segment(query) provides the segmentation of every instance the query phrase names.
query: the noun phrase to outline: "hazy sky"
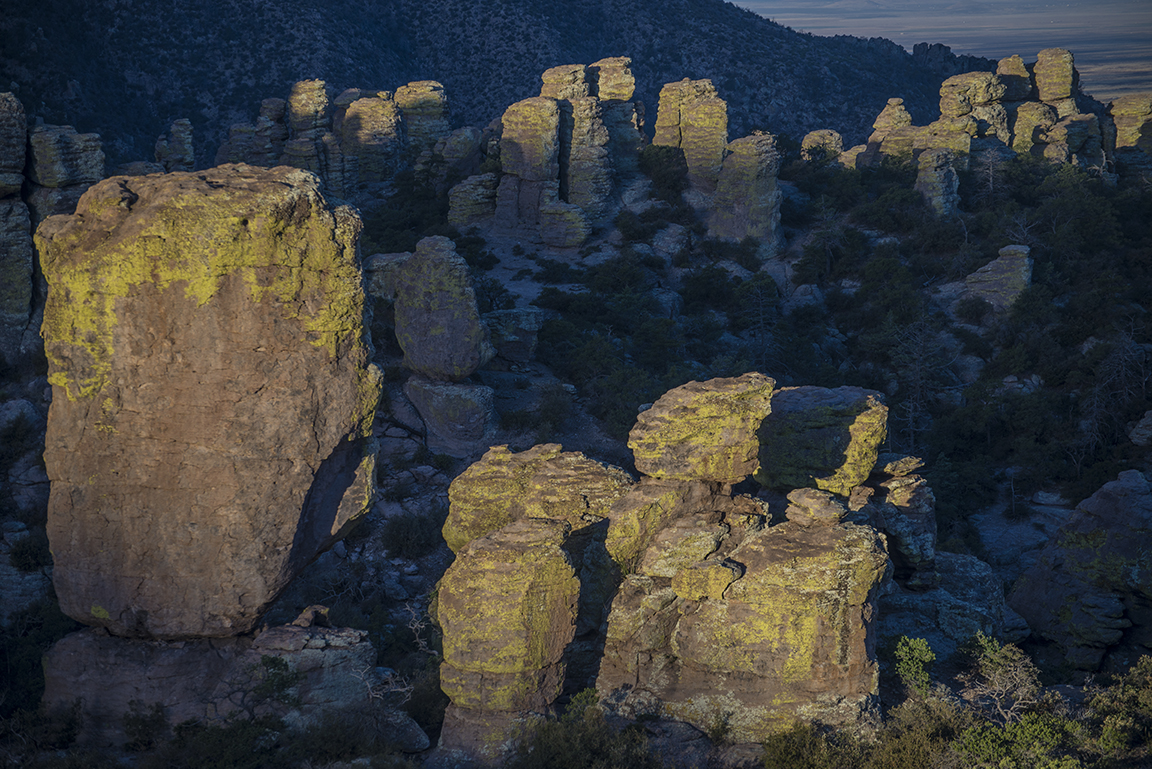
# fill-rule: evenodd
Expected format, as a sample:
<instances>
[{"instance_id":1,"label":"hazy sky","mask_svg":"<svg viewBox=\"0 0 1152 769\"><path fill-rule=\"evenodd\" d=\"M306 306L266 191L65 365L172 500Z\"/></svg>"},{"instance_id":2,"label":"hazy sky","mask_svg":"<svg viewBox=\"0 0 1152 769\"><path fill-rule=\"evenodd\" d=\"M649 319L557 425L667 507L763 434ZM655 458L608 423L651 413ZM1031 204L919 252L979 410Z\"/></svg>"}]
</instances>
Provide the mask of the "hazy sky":
<instances>
[{"instance_id":1,"label":"hazy sky","mask_svg":"<svg viewBox=\"0 0 1152 769\"><path fill-rule=\"evenodd\" d=\"M1152 0L1079 0L1075 2L1041 2L1037 0L796 0L732 0L737 4L789 27L819 35L847 34L863 37L886 37L910 50L918 42L943 43L959 54L967 53L997 59L1017 53L1030 63L1042 48L1061 47L1073 51L1084 89L1102 101L1127 92L1152 91Z\"/></svg>"}]
</instances>

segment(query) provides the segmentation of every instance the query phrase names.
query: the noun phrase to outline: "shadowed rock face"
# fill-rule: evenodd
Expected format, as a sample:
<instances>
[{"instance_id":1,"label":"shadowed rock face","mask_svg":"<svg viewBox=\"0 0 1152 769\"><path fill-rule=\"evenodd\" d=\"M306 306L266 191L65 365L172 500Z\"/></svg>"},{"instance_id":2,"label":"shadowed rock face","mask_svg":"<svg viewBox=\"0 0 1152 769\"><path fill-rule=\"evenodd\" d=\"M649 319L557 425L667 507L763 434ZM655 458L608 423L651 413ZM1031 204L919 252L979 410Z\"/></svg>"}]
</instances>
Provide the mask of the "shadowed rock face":
<instances>
[{"instance_id":1,"label":"shadowed rock face","mask_svg":"<svg viewBox=\"0 0 1152 769\"><path fill-rule=\"evenodd\" d=\"M688 169L688 178L693 188L706 193L715 191L728 142L727 104L719 97L711 80L685 80L679 82L666 84L661 91L653 144L682 149Z\"/></svg>"},{"instance_id":2,"label":"shadowed rock face","mask_svg":"<svg viewBox=\"0 0 1152 769\"><path fill-rule=\"evenodd\" d=\"M105 627L117 635L169 638L246 633L296 573L343 534L371 502L374 460L369 432L380 390L380 372L370 366L363 322L364 293L354 250L360 221L350 208L329 209L313 176L295 170L224 166L207 172L105 180L87 191L74 216L51 217L38 229L37 242L50 289L42 329L54 393L46 439L45 462L52 487L47 526L55 558L54 581L63 611L85 623Z\"/></svg>"},{"instance_id":3,"label":"shadowed rock face","mask_svg":"<svg viewBox=\"0 0 1152 769\"><path fill-rule=\"evenodd\" d=\"M1034 633L1061 646L1065 662L1078 669L1096 670L1109 647L1121 646L1111 650L1121 670L1129 667L1152 641L1149 604L1152 599L1152 574L1147 557L1147 547L1152 538L1152 487L1138 470L1125 471L1078 506L1066 524L1051 538L1035 564L1020 577L1007 601L1025 619Z\"/></svg>"}]
</instances>

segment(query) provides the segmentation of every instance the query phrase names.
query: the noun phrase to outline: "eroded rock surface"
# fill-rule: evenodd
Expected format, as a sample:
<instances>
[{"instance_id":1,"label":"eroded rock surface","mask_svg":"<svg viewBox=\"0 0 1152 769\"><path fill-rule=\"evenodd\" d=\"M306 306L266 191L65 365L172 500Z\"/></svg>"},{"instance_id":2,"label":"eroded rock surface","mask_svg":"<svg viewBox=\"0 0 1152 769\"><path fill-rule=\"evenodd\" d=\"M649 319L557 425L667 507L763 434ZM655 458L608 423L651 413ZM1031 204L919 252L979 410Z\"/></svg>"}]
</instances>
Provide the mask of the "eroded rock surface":
<instances>
[{"instance_id":1,"label":"eroded rock surface","mask_svg":"<svg viewBox=\"0 0 1152 769\"><path fill-rule=\"evenodd\" d=\"M687 164L689 181L693 188L707 193L715 190L720 174L728 141L727 105L718 95L711 80L686 80L667 84L661 90L653 144L682 149Z\"/></svg>"},{"instance_id":2,"label":"eroded rock surface","mask_svg":"<svg viewBox=\"0 0 1152 769\"><path fill-rule=\"evenodd\" d=\"M780 206L782 195L777 188L779 161L774 135L756 134L729 143L719 176L710 217L709 232L715 237L739 241L749 237L772 244L776 241L780 218Z\"/></svg>"},{"instance_id":3,"label":"eroded rock surface","mask_svg":"<svg viewBox=\"0 0 1152 769\"><path fill-rule=\"evenodd\" d=\"M1018 579L1008 599L1009 605L1023 617L1036 635L1058 644L1068 665L1085 670L1097 670L1110 648L1121 666L1129 664L1152 643L1149 602L1152 598L1152 569L1147 558L1147 543L1152 541L1152 489L1140 471L1128 470L1077 506L1067 523L1051 538L1034 565Z\"/></svg>"},{"instance_id":4,"label":"eroded rock surface","mask_svg":"<svg viewBox=\"0 0 1152 769\"><path fill-rule=\"evenodd\" d=\"M775 381L756 372L739 377L688 383L665 394L649 409L640 414L636 425L630 433L628 444L635 456L637 469L652 478L674 480L702 480L728 484L738 483L756 471L759 459L758 431L771 410L772 395Z\"/></svg>"},{"instance_id":5,"label":"eroded rock surface","mask_svg":"<svg viewBox=\"0 0 1152 769\"><path fill-rule=\"evenodd\" d=\"M405 367L435 381L461 381L493 357L494 351L489 342L487 330L480 320L468 265L456 252L454 243L446 237L436 236L421 240L414 255L398 265L394 277L396 338L404 352Z\"/></svg>"},{"instance_id":6,"label":"eroded rock surface","mask_svg":"<svg viewBox=\"0 0 1152 769\"><path fill-rule=\"evenodd\" d=\"M999 257L965 278L965 287L967 292L988 302L997 310L1004 311L1011 307L1024 289L1031 285L1032 261L1029 247L1021 245L1010 245L999 250Z\"/></svg>"},{"instance_id":7,"label":"eroded rock surface","mask_svg":"<svg viewBox=\"0 0 1152 769\"><path fill-rule=\"evenodd\" d=\"M64 612L83 622L107 628L116 635L166 638L237 635L253 628L266 607L304 566L346 532L372 499L374 462L371 427L380 390L380 372L368 365L362 280L355 253L360 221L350 208L331 209L318 191L316 177L293 170L226 166L195 174L110 178L88 190L74 216L55 217L41 225L36 238L50 290L42 328L53 392L44 460L52 485L47 527L55 558L54 583Z\"/></svg>"}]
</instances>

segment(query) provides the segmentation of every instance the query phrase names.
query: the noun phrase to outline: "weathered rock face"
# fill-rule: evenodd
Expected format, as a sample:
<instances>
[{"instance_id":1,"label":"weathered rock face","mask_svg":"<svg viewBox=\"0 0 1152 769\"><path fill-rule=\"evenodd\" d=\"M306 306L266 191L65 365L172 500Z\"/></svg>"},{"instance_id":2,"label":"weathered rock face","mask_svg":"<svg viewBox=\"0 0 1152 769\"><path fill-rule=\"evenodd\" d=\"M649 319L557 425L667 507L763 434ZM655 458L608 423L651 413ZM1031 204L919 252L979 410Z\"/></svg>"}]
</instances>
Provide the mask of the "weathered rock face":
<instances>
[{"instance_id":1,"label":"weathered rock face","mask_svg":"<svg viewBox=\"0 0 1152 769\"><path fill-rule=\"evenodd\" d=\"M500 178L495 172L471 176L452 187L449 193L449 204L448 221L452 226L463 229L476 225L489 219L495 214L497 203L497 186Z\"/></svg>"},{"instance_id":2,"label":"weathered rock face","mask_svg":"<svg viewBox=\"0 0 1152 769\"><path fill-rule=\"evenodd\" d=\"M11 93L0 93L0 199L19 194L23 181L25 163L27 136L26 116L21 102Z\"/></svg>"},{"instance_id":3,"label":"weathered rock face","mask_svg":"<svg viewBox=\"0 0 1152 769\"><path fill-rule=\"evenodd\" d=\"M290 137L295 140L317 141L326 132L327 116L329 108L329 101L325 82L321 80L298 81L292 89L286 104L286 118Z\"/></svg>"},{"instance_id":4,"label":"weathered rock face","mask_svg":"<svg viewBox=\"0 0 1152 769\"><path fill-rule=\"evenodd\" d=\"M1011 245L1000 249L998 258L965 278L966 293L988 301L995 309L1003 311L1011 307L1022 291L1030 285L1032 270L1032 263L1029 246Z\"/></svg>"},{"instance_id":5,"label":"weathered rock face","mask_svg":"<svg viewBox=\"0 0 1152 769\"><path fill-rule=\"evenodd\" d=\"M880 614L878 636L893 643L901 636L924 638L940 658L950 655L978 631L1011 642L1017 642L1028 636L1028 627L1019 616L1005 604L1003 583L988 564L972 556L941 552L937 556L935 564L939 576L938 585L928 590L909 590L892 580L883 586L879 602Z\"/></svg>"},{"instance_id":6,"label":"weathered rock face","mask_svg":"<svg viewBox=\"0 0 1152 769\"><path fill-rule=\"evenodd\" d=\"M987 106L1002 99L1008 90L996 74L985 72L971 72L953 76L943 82L940 89L940 110L942 117L959 117L970 114L977 108Z\"/></svg>"},{"instance_id":7,"label":"weathered rock face","mask_svg":"<svg viewBox=\"0 0 1152 769\"><path fill-rule=\"evenodd\" d=\"M621 714L657 713L705 728L727 717L733 741L758 741L798 718L816 718L826 723L849 724L870 707L877 690L877 667L872 646L875 594L887 560L882 540L872 529L848 524L806 527L791 522L767 528L731 521L731 542L706 558L682 566L670 580L641 571L625 578L613 603L597 691Z\"/></svg>"},{"instance_id":8,"label":"weathered rock face","mask_svg":"<svg viewBox=\"0 0 1152 769\"><path fill-rule=\"evenodd\" d=\"M613 189L613 172L609 149L610 134L605 124L600 100L592 97L570 99L567 105L562 104L560 190L560 195L570 203L579 206L591 221L601 221L607 215ZM566 130L571 119L571 131Z\"/></svg>"},{"instance_id":9,"label":"weathered rock face","mask_svg":"<svg viewBox=\"0 0 1152 769\"><path fill-rule=\"evenodd\" d=\"M595 95L602 100L616 100L626 102L631 100L635 92L635 78L630 69L632 61L630 57L610 57L599 60L588 67L589 77L595 85Z\"/></svg>"},{"instance_id":10,"label":"weathered rock face","mask_svg":"<svg viewBox=\"0 0 1152 769\"><path fill-rule=\"evenodd\" d=\"M760 433L760 467L755 476L757 481L770 488L792 488L813 487L846 496L869 476L876 461L880 446L886 436L887 408L882 402L880 393L855 387L832 389L813 387L797 387L778 390L772 400L772 413L763 423Z\"/></svg>"},{"instance_id":11,"label":"weathered rock face","mask_svg":"<svg viewBox=\"0 0 1152 769\"><path fill-rule=\"evenodd\" d=\"M0 198L0 355L10 358L16 355L24 329L28 323L31 310L33 285L33 251L28 207L17 197Z\"/></svg>"},{"instance_id":12,"label":"weathered rock face","mask_svg":"<svg viewBox=\"0 0 1152 769\"><path fill-rule=\"evenodd\" d=\"M513 104L506 110L502 119L503 129L501 140L501 160L503 171L528 181L550 181L559 177L559 140L560 112L556 100L543 97L534 97Z\"/></svg>"},{"instance_id":13,"label":"weathered rock face","mask_svg":"<svg viewBox=\"0 0 1152 769\"><path fill-rule=\"evenodd\" d=\"M458 552L470 542L497 530L514 521L530 518L545 518L564 521L577 533L584 528L608 517L611 505L625 494L632 485L632 478L619 469L601 464L577 452L563 452L558 444L542 444L523 452L513 453L505 446L495 446L453 481L449 491L450 511L443 528L444 539L454 552Z\"/></svg>"},{"instance_id":14,"label":"weathered rock face","mask_svg":"<svg viewBox=\"0 0 1152 769\"><path fill-rule=\"evenodd\" d=\"M418 412L425 425L425 444L430 451L460 458L476 455L490 446L495 432L494 390L488 386L429 380L415 375L404 384L404 392Z\"/></svg>"},{"instance_id":15,"label":"weathered rock face","mask_svg":"<svg viewBox=\"0 0 1152 769\"><path fill-rule=\"evenodd\" d=\"M1037 61L1032 69L1038 98L1042 102L1055 103L1072 97L1078 92L1079 78L1074 66L1074 57L1069 50L1058 48L1042 49L1037 55Z\"/></svg>"},{"instance_id":16,"label":"weathered rock face","mask_svg":"<svg viewBox=\"0 0 1152 769\"><path fill-rule=\"evenodd\" d=\"M649 409L640 414L637 423L630 433L628 444L635 457L637 470L653 478L667 480L701 480L727 484L737 484L756 471L758 465L759 429L772 410L771 403L775 381L755 372L740 377L688 383L665 394Z\"/></svg>"},{"instance_id":17,"label":"weathered rock face","mask_svg":"<svg viewBox=\"0 0 1152 769\"><path fill-rule=\"evenodd\" d=\"M777 187L779 160L774 136L767 134L757 134L729 142L717 184L708 231L715 237L738 241L750 237L772 243L776 242L780 218L780 205L782 196Z\"/></svg>"},{"instance_id":18,"label":"weathered rock face","mask_svg":"<svg viewBox=\"0 0 1152 769\"><path fill-rule=\"evenodd\" d=\"M1042 144L1045 135L1057 122L1056 112L1051 106L1038 102L1026 102L1017 107L1015 113L1015 119L1012 125L1013 137L1012 148L1018 153L1030 152L1035 145Z\"/></svg>"},{"instance_id":19,"label":"weathered rock face","mask_svg":"<svg viewBox=\"0 0 1152 769\"><path fill-rule=\"evenodd\" d=\"M404 366L430 379L440 381L461 381L493 357L494 351L488 341L487 329L480 321L468 266L448 238L437 236L421 240L414 255L399 265L394 283L396 337L405 354Z\"/></svg>"},{"instance_id":20,"label":"weathered rock face","mask_svg":"<svg viewBox=\"0 0 1152 769\"><path fill-rule=\"evenodd\" d=\"M1121 664L1127 659L1134 661L1151 644L1149 602L1152 598L1152 569L1147 558L1147 543L1152 540L1152 489L1141 472L1129 469L1078 506L1066 524L1049 541L1035 565L1019 577L1008 599L1009 605L1023 617L1036 635L1060 645L1066 663L1082 670L1097 670L1110 648Z\"/></svg>"},{"instance_id":21,"label":"weathered rock face","mask_svg":"<svg viewBox=\"0 0 1152 769\"><path fill-rule=\"evenodd\" d=\"M441 667L441 687L455 706L480 711L542 710L558 697L564 676L563 653L574 635L579 582L564 548L569 526L562 521L522 518L463 547L441 581L438 593L438 619L442 628L444 655Z\"/></svg>"},{"instance_id":22,"label":"weathered rock face","mask_svg":"<svg viewBox=\"0 0 1152 769\"><path fill-rule=\"evenodd\" d=\"M354 250L360 222L349 208L329 209L312 176L293 170L226 166L199 173L108 179L88 191L74 216L51 218L40 227L36 239L50 288L42 329L54 393L46 440L45 462L52 485L47 527L55 558L54 583L64 611L82 622L105 627L117 635L168 638L233 635L251 630L266 607L305 564L345 533L370 502L373 489L371 426L380 390L380 372L368 365L362 281Z\"/></svg>"},{"instance_id":23,"label":"weathered rock face","mask_svg":"<svg viewBox=\"0 0 1152 769\"><path fill-rule=\"evenodd\" d=\"M80 184L91 184L103 178L105 159L98 134L79 134L70 126L55 126L41 125L32 129L29 138L31 153L29 172L29 180L44 187L62 187Z\"/></svg>"},{"instance_id":24,"label":"weathered rock face","mask_svg":"<svg viewBox=\"0 0 1152 769\"><path fill-rule=\"evenodd\" d=\"M934 149L923 152L918 158L917 177L915 188L924 198L937 215L943 217L949 216L956 212L960 204L959 185L959 176L956 170L957 159L953 150L941 149Z\"/></svg>"},{"instance_id":25,"label":"weathered rock face","mask_svg":"<svg viewBox=\"0 0 1152 769\"><path fill-rule=\"evenodd\" d=\"M171 724L194 719L212 721L238 712L270 670L265 658L281 660L300 678L286 693L300 703L284 713L285 721L298 730L319 724L326 713L340 712L346 715L367 712L375 706L368 687L387 685L374 674L376 654L364 631L293 624L266 628L253 639L197 640L170 644L116 638L94 628L69 635L49 650L45 658L45 706L66 708L80 698L84 728L79 742L92 747L121 746L127 740L122 724L133 700L146 707L159 704ZM428 748L428 738L408 716L396 711L383 715L398 743L411 752ZM275 712L277 703L263 703L258 714Z\"/></svg>"},{"instance_id":26,"label":"weathered rock face","mask_svg":"<svg viewBox=\"0 0 1152 769\"><path fill-rule=\"evenodd\" d=\"M171 126L168 134L158 138L155 147L155 154L156 162L162 166L165 172L180 171L193 171L195 160L193 144L192 127L190 120L183 118L175 121Z\"/></svg>"},{"instance_id":27,"label":"weathered rock face","mask_svg":"<svg viewBox=\"0 0 1152 769\"><path fill-rule=\"evenodd\" d=\"M409 145L415 153L432 148L440 138L449 132L447 96L442 85L435 81L417 81L397 88L394 98L404 117Z\"/></svg>"},{"instance_id":28,"label":"weathered rock face","mask_svg":"<svg viewBox=\"0 0 1152 769\"><path fill-rule=\"evenodd\" d=\"M1152 171L1152 93L1144 93L1120 97L1109 104L1108 113L1115 127L1114 158L1119 168L1127 172Z\"/></svg>"},{"instance_id":29,"label":"weathered rock face","mask_svg":"<svg viewBox=\"0 0 1152 769\"><path fill-rule=\"evenodd\" d=\"M697 190L708 193L716 189L728 141L727 105L719 96L710 80L687 80L666 84L661 90L653 144L682 149L688 169L689 183Z\"/></svg>"},{"instance_id":30,"label":"weathered rock face","mask_svg":"<svg viewBox=\"0 0 1152 769\"><path fill-rule=\"evenodd\" d=\"M398 167L403 147L400 123L401 118L396 102L377 96L356 99L349 104L344 113L339 129L341 152L357 158L357 183L364 184L381 181L392 176Z\"/></svg>"},{"instance_id":31,"label":"weathered rock face","mask_svg":"<svg viewBox=\"0 0 1152 769\"><path fill-rule=\"evenodd\" d=\"M635 484L627 474L548 444L518 454L497 446L453 482L444 536L458 556L440 588L440 615L446 638L442 679L453 702L445 721L443 746L494 760L510 734L517 711L541 708L560 691L558 664L566 664L570 691L582 688L591 677L610 709L629 717L644 714L685 721L703 730L725 719L737 741L757 741L799 718L851 726L874 707L877 688L873 624L877 589L889 563L882 538L873 528L846 522L850 506L830 492L803 487L789 494L788 521L768 528L768 504L730 491L756 467L758 433L777 398L772 380L752 372L741 377L686 385L669 392L641 416L630 440L642 478ZM819 411L820 428L832 423L861 444L874 439L876 430L851 429L879 418L882 438L884 410L867 391L823 391L824 397L801 389L790 410ZM893 485L889 507L914 508L916 494ZM851 452L868 476L876 457L857 445ZM916 463L888 462L885 479L914 470ZM550 641L527 641L550 626ZM526 609L524 594L534 590L539 597ZM445 618L445 590L449 590L451 618Z\"/></svg>"}]
</instances>

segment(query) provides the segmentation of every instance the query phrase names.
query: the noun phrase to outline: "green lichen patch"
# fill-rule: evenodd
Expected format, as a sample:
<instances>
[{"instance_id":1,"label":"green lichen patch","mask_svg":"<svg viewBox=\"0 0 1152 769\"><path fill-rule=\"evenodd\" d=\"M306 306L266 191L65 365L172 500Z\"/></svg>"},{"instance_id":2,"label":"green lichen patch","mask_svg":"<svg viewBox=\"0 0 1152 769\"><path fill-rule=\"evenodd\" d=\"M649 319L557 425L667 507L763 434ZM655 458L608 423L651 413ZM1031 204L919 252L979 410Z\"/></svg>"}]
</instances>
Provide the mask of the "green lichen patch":
<instances>
[{"instance_id":1,"label":"green lichen patch","mask_svg":"<svg viewBox=\"0 0 1152 769\"><path fill-rule=\"evenodd\" d=\"M252 301L277 303L285 317L300 320L303 337L335 358L363 345L364 290L355 252L360 223L352 209L329 210L312 175L287 169L259 170L243 166L224 166L204 172L137 178L112 177L90 188L72 216L50 217L37 231L36 242L50 290L41 331L51 366L50 381L74 400L94 397L106 383L115 349L115 332L124 301L145 286L177 291L200 306L210 303L230 276L237 276L247 285ZM365 406L375 404L366 385Z\"/></svg>"}]
</instances>

